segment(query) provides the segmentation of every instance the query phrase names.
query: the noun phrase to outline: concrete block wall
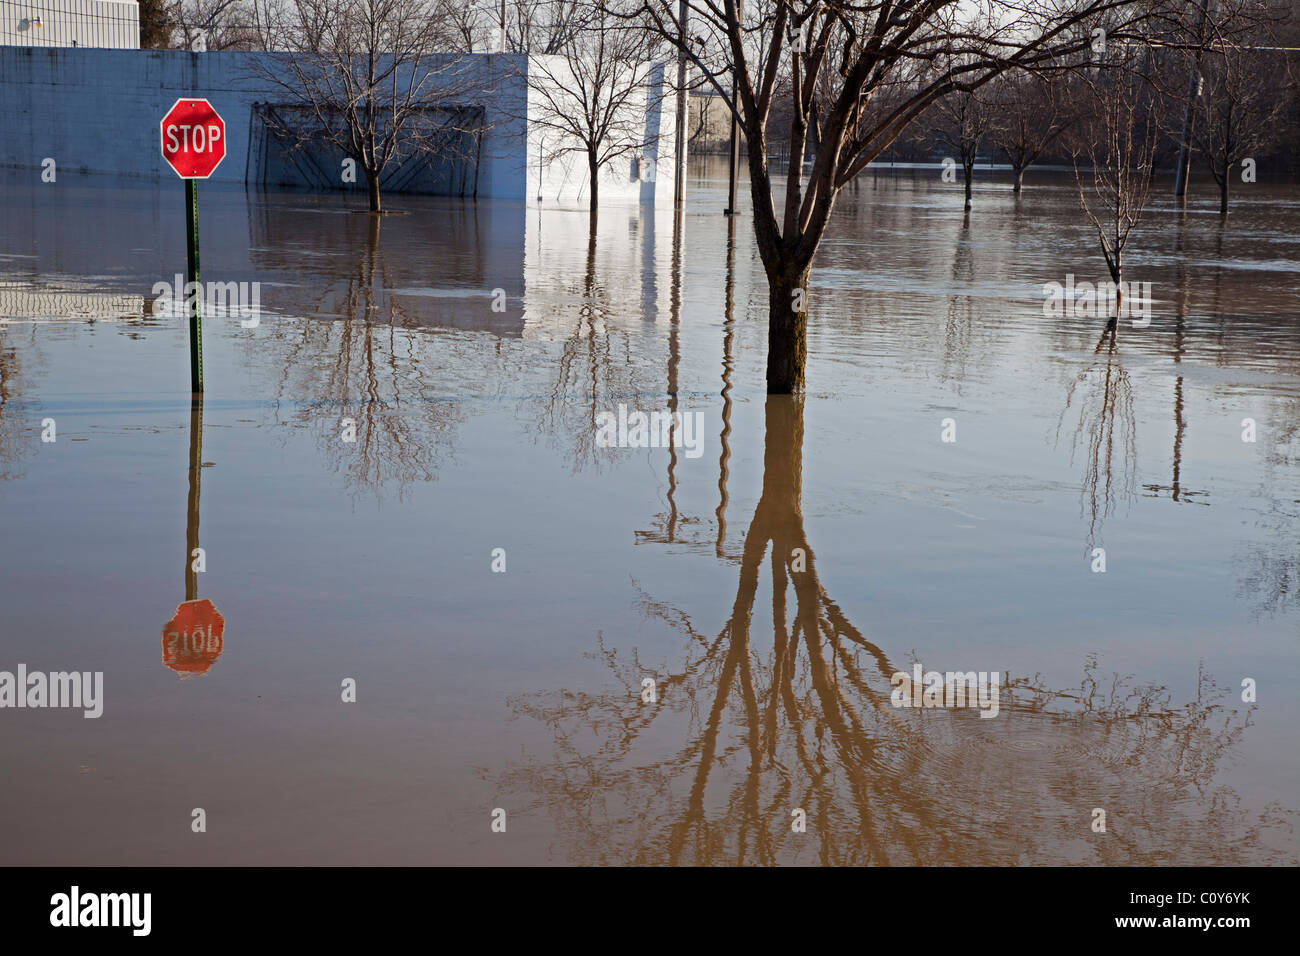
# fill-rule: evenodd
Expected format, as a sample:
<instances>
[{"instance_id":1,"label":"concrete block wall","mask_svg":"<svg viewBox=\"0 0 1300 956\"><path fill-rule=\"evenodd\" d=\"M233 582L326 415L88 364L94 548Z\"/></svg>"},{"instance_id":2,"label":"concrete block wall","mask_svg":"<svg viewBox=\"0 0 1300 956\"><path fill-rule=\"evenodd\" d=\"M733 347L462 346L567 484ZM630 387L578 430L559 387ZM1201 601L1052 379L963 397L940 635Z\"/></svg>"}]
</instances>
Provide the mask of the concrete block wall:
<instances>
[{"instance_id":1,"label":"concrete block wall","mask_svg":"<svg viewBox=\"0 0 1300 956\"><path fill-rule=\"evenodd\" d=\"M155 178L175 176L161 157L158 122L178 98L195 96L208 98L227 123L227 156L209 181L243 184L248 176L254 102L285 102L286 93L265 77L269 54L238 52L131 51L60 48L0 47L0 166L40 169L44 158L54 158L57 170ZM523 199L522 122L512 117L511 99L522 99L519 57L483 55L470 58L470 68L479 75L490 129L484 139L480 173L480 196Z\"/></svg>"},{"instance_id":2,"label":"concrete block wall","mask_svg":"<svg viewBox=\"0 0 1300 956\"><path fill-rule=\"evenodd\" d=\"M209 181L241 184L257 176L250 166L255 102L286 103L289 95L266 76L276 54L225 51L204 52L0 46L0 167L40 170L45 159L53 159L60 173L91 173L159 179L175 175L161 158L158 121L179 97L205 97L211 101L227 125L227 156ZM485 107L488 130L484 137L479 174L479 197L535 201L540 193L550 203L581 204L587 175L584 162L576 168L537 167L541 134L529 125L528 56L477 53L466 58L456 84L458 102ZM602 201L672 201L671 167L674 97L661 91L638 104L640 122L657 127L663 138L657 150L646 151L658 170L654 182L639 182L631 176L630 163L608 168L601 189ZM666 91L662 66L651 70ZM364 176L359 178L353 189L364 191Z\"/></svg>"}]
</instances>

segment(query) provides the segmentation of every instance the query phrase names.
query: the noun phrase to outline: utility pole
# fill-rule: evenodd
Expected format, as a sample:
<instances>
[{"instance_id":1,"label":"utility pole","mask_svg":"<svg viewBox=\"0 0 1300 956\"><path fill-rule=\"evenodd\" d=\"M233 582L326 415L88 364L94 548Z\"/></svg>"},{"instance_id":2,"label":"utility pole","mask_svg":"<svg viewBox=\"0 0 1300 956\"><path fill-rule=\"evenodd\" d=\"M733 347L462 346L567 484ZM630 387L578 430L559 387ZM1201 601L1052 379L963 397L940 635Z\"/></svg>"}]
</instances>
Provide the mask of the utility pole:
<instances>
[{"instance_id":1,"label":"utility pole","mask_svg":"<svg viewBox=\"0 0 1300 956\"><path fill-rule=\"evenodd\" d=\"M678 61L674 161L674 205L681 205L684 197L684 189L687 127L686 51L689 40L688 22L689 14L688 0L679 0L679 17L680 23Z\"/></svg>"},{"instance_id":2,"label":"utility pole","mask_svg":"<svg viewBox=\"0 0 1300 956\"><path fill-rule=\"evenodd\" d=\"M1194 113L1195 102L1201 93L1202 80L1200 73L1201 52L1198 48L1194 58L1194 65L1189 77L1184 114L1178 152L1174 188L1174 195L1177 200L1185 202L1190 166L1190 143ZM1198 43L1203 39L1209 0L1200 0L1200 11L1197 35Z\"/></svg>"},{"instance_id":3,"label":"utility pole","mask_svg":"<svg viewBox=\"0 0 1300 956\"><path fill-rule=\"evenodd\" d=\"M738 213L736 204L737 170L739 159L739 123L737 113L738 86L736 65L733 61L731 73L731 112L729 154L729 173L728 204L724 211L725 215L732 216ZM743 0L737 0L737 20L743 27Z\"/></svg>"}]
</instances>

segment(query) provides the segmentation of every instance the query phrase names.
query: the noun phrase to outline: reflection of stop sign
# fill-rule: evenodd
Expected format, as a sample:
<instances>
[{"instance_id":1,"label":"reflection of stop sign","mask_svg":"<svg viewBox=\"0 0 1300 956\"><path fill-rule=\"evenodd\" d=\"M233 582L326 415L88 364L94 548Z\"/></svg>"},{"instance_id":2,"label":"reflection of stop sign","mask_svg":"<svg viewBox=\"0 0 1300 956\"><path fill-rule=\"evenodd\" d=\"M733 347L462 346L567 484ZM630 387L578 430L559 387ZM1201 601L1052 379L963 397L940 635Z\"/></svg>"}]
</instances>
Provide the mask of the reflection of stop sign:
<instances>
[{"instance_id":1,"label":"reflection of stop sign","mask_svg":"<svg viewBox=\"0 0 1300 956\"><path fill-rule=\"evenodd\" d=\"M184 602L178 606L176 614L164 627L162 639L162 659L164 664L184 677L205 674L223 651L224 618L209 599Z\"/></svg>"},{"instance_id":2,"label":"reflection of stop sign","mask_svg":"<svg viewBox=\"0 0 1300 956\"><path fill-rule=\"evenodd\" d=\"M206 99L179 99L160 122L162 155L182 179L207 179L226 156L226 127L224 121Z\"/></svg>"}]
</instances>

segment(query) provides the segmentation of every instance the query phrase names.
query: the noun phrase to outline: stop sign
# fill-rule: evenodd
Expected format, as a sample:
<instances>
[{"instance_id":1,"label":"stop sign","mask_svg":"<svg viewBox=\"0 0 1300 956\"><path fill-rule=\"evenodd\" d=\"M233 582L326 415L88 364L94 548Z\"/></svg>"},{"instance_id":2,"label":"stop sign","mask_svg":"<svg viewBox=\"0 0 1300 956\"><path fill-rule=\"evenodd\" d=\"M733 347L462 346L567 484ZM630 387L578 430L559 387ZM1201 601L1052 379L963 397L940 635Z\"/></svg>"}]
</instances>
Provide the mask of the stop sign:
<instances>
[{"instance_id":1,"label":"stop sign","mask_svg":"<svg viewBox=\"0 0 1300 956\"><path fill-rule=\"evenodd\" d=\"M160 122L162 156L182 179L207 179L226 156L226 125L207 99L178 99Z\"/></svg>"},{"instance_id":2,"label":"stop sign","mask_svg":"<svg viewBox=\"0 0 1300 956\"><path fill-rule=\"evenodd\" d=\"M164 664L183 677L190 677L206 673L220 656L224 648L224 618L209 599L182 602L178 607L175 616L164 626L162 638L162 659Z\"/></svg>"}]
</instances>

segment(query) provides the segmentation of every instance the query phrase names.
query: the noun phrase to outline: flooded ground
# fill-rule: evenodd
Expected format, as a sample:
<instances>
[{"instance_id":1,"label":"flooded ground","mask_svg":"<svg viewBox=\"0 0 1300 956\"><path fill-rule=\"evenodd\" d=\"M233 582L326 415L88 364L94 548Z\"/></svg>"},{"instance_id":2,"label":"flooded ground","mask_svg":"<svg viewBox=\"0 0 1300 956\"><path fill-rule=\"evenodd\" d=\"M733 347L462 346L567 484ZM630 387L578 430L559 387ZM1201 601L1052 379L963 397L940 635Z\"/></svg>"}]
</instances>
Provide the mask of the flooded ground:
<instances>
[{"instance_id":1,"label":"flooded ground","mask_svg":"<svg viewBox=\"0 0 1300 956\"><path fill-rule=\"evenodd\" d=\"M844 193L812 278L807 399L767 399L763 390L767 293L748 218L724 218L726 168L716 161L693 167L685 216L608 206L590 244L586 212L401 196L381 221L342 207L340 198L201 189L204 280L259 284L257 297L205 319L206 399L191 407L185 321L154 287L184 271L183 187L4 173L0 246L0 671L103 671L103 716L31 707L0 712L0 862L12 864L869 863L1295 863L1300 599L1300 189L1244 186L1225 225L1209 189L1183 215L1162 199L1132 244L1127 277L1151 283L1151 322L1098 345L1104 319L1044 316L1043 284L1104 278L1070 177L1032 171L1022 197L986 179L968 216L937 172L870 172ZM890 696L918 662L924 670L1001 673L996 717L972 707L897 708ZM624 413L679 411L686 426L677 447L603 447L595 422ZM172 622L182 601L208 599L222 616L215 632Z\"/></svg>"}]
</instances>

